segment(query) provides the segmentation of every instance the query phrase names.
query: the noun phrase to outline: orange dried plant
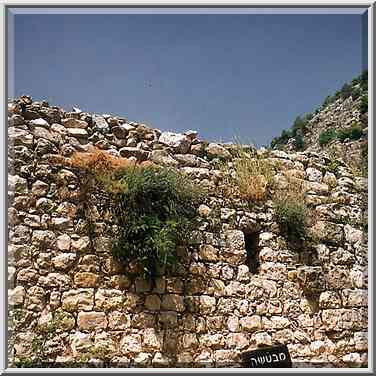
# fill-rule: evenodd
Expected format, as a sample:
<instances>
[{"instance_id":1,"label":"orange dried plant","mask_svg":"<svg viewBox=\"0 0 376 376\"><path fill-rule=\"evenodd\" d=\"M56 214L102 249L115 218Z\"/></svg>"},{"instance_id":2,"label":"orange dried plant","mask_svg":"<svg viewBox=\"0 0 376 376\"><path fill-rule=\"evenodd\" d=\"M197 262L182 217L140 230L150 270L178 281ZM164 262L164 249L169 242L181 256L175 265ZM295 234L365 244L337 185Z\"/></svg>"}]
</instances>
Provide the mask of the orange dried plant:
<instances>
[{"instance_id":1,"label":"orange dried plant","mask_svg":"<svg viewBox=\"0 0 376 376\"><path fill-rule=\"evenodd\" d=\"M126 158L116 157L98 148L92 147L89 152L75 152L69 159L68 164L72 167L76 167L97 173L111 173L117 170L132 167L134 167L136 163L133 161Z\"/></svg>"}]
</instances>

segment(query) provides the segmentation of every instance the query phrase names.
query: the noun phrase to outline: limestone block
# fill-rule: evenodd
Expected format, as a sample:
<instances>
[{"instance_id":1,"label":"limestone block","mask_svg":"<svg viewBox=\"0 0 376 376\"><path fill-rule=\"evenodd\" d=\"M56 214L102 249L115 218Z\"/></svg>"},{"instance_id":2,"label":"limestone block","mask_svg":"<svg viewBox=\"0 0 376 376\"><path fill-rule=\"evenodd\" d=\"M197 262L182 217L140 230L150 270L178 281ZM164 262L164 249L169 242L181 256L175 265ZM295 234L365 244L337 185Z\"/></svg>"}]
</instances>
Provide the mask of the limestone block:
<instances>
[{"instance_id":1,"label":"limestone block","mask_svg":"<svg viewBox=\"0 0 376 376\"><path fill-rule=\"evenodd\" d=\"M253 315L255 316L249 316L241 318L240 321L241 328L246 331L251 332L259 330L262 328L261 317L257 315Z\"/></svg>"},{"instance_id":2,"label":"limestone block","mask_svg":"<svg viewBox=\"0 0 376 376\"><path fill-rule=\"evenodd\" d=\"M337 292L333 291L325 291L320 294L319 301L320 308L340 308L341 306L341 301L340 296Z\"/></svg>"},{"instance_id":3,"label":"limestone block","mask_svg":"<svg viewBox=\"0 0 376 376\"><path fill-rule=\"evenodd\" d=\"M158 351L162 351L163 341L163 334L162 332L158 332L153 328L147 328L143 330L143 344L145 348L154 350Z\"/></svg>"},{"instance_id":4,"label":"limestone block","mask_svg":"<svg viewBox=\"0 0 376 376\"><path fill-rule=\"evenodd\" d=\"M342 302L344 307L367 307L368 305L368 292L367 290L355 289L354 290L350 289L345 289L343 290L342 291Z\"/></svg>"},{"instance_id":5,"label":"limestone block","mask_svg":"<svg viewBox=\"0 0 376 376\"><path fill-rule=\"evenodd\" d=\"M94 293L93 289L79 289L75 290L72 290L62 293L62 308L67 311L71 312L79 310L89 311L93 309L94 303Z\"/></svg>"},{"instance_id":6,"label":"limestone block","mask_svg":"<svg viewBox=\"0 0 376 376\"><path fill-rule=\"evenodd\" d=\"M25 297L25 291L24 287L20 286L18 286L13 289L9 290L8 291L8 301L9 305L13 306L22 305L24 301Z\"/></svg>"},{"instance_id":7,"label":"limestone block","mask_svg":"<svg viewBox=\"0 0 376 376\"><path fill-rule=\"evenodd\" d=\"M107 325L107 320L106 316L104 312L79 312L78 315L77 324L80 330L95 330L106 329Z\"/></svg>"},{"instance_id":8,"label":"limestone block","mask_svg":"<svg viewBox=\"0 0 376 376\"><path fill-rule=\"evenodd\" d=\"M109 313L108 318L108 328L111 330L124 330L130 327L131 323L131 319L130 315L119 311L113 311Z\"/></svg>"},{"instance_id":9,"label":"limestone block","mask_svg":"<svg viewBox=\"0 0 376 376\"><path fill-rule=\"evenodd\" d=\"M321 267L306 266L302 266L297 269L297 278L301 286L306 293L317 293L323 291L325 288L325 282L324 275L323 271Z\"/></svg>"},{"instance_id":10,"label":"limestone block","mask_svg":"<svg viewBox=\"0 0 376 376\"><path fill-rule=\"evenodd\" d=\"M185 307L184 301L182 296L175 294L168 294L163 296L161 306L162 309L167 310L176 311L180 312L184 311Z\"/></svg>"},{"instance_id":11,"label":"limestone block","mask_svg":"<svg viewBox=\"0 0 376 376\"><path fill-rule=\"evenodd\" d=\"M86 288L93 287L97 287L99 282L99 275L93 273L87 272L79 272L74 275L74 283L76 287L81 287Z\"/></svg>"},{"instance_id":12,"label":"limestone block","mask_svg":"<svg viewBox=\"0 0 376 376\"><path fill-rule=\"evenodd\" d=\"M122 291L114 289L98 289L95 295L95 310L108 311L121 308L123 306L124 296Z\"/></svg>"},{"instance_id":13,"label":"limestone block","mask_svg":"<svg viewBox=\"0 0 376 376\"><path fill-rule=\"evenodd\" d=\"M122 338L120 342L120 349L123 354L136 353L137 353L142 351L142 340L141 335L137 334L127 334L122 337Z\"/></svg>"}]
</instances>

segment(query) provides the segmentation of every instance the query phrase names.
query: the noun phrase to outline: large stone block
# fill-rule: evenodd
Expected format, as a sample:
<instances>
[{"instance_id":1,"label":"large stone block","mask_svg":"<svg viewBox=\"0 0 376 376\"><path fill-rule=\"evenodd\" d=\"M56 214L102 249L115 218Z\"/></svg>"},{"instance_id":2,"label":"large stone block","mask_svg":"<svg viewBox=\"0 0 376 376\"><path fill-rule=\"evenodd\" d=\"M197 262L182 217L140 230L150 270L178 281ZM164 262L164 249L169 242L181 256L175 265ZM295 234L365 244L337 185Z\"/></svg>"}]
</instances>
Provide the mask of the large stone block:
<instances>
[{"instance_id":1,"label":"large stone block","mask_svg":"<svg viewBox=\"0 0 376 376\"><path fill-rule=\"evenodd\" d=\"M317 240L325 243L337 245L341 245L343 241L344 237L343 230L343 226L339 224L334 223L325 221L318 221L314 226L310 228L310 234Z\"/></svg>"},{"instance_id":2,"label":"large stone block","mask_svg":"<svg viewBox=\"0 0 376 376\"><path fill-rule=\"evenodd\" d=\"M175 294L168 294L163 296L161 305L161 309L181 312L185 310L185 306L183 297L179 295Z\"/></svg>"},{"instance_id":3,"label":"large stone block","mask_svg":"<svg viewBox=\"0 0 376 376\"><path fill-rule=\"evenodd\" d=\"M107 325L107 320L106 316L104 312L79 312L77 322L78 326L80 330L95 330L106 329Z\"/></svg>"},{"instance_id":4,"label":"large stone block","mask_svg":"<svg viewBox=\"0 0 376 376\"><path fill-rule=\"evenodd\" d=\"M203 314L209 314L214 312L216 308L216 299L213 297L202 295L204 296L200 296L200 312Z\"/></svg>"},{"instance_id":5,"label":"large stone block","mask_svg":"<svg viewBox=\"0 0 376 376\"><path fill-rule=\"evenodd\" d=\"M148 349L157 350L155 351L160 351L162 350L163 342L163 334L162 332L158 332L153 328L147 328L143 330L143 345Z\"/></svg>"},{"instance_id":6,"label":"large stone block","mask_svg":"<svg viewBox=\"0 0 376 376\"><path fill-rule=\"evenodd\" d=\"M137 147L124 147L119 150L121 157L129 158L132 157L136 158L139 161L144 161L148 159L150 155L150 152Z\"/></svg>"},{"instance_id":7,"label":"large stone block","mask_svg":"<svg viewBox=\"0 0 376 376\"><path fill-rule=\"evenodd\" d=\"M161 305L161 301L158 295L148 295L145 299L145 307L150 310L159 310Z\"/></svg>"},{"instance_id":8,"label":"large stone block","mask_svg":"<svg viewBox=\"0 0 376 376\"><path fill-rule=\"evenodd\" d=\"M20 286L18 286L11 290L8 290L8 301L9 305L13 306L22 305L24 301L25 297L25 291L24 287Z\"/></svg>"},{"instance_id":9,"label":"large stone block","mask_svg":"<svg viewBox=\"0 0 376 376\"><path fill-rule=\"evenodd\" d=\"M357 330L362 329L367 327L367 310L363 308L356 309L330 309L322 311L322 320L325 330L328 331Z\"/></svg>"},{"instance_id":10,"label":"large stone block","mask_svg":"<svg viewBox=\"0 0 376 376\"><path fill-rule=\"evenodd\" d=\"M246 331L251 332L256 331L261 329L262 327L261 317L257 315L253 315L255 316L250 316L241 318L240 321L241 328Z\"/></svg>"},{"instance_id":11,"label":"large stone block","mask_svg":"<svg viewBox=\"0 0 376 376\"><path fill-rule=\"evenodd\" d=\"M81 353L84 353L91 349L93 345L93 343L90 337L90 334L81 332L77 331L69 335L69 342L73 352L73 355L76 356Z\"/></svg>"},{"instance_id":12,"label":"large stone block","mask_svg":"<svg viewBox=\"0 0 376 376\"><path fill-rule=\"evenodd\" d=\"M120 345L120 349L123 354L136 353L137 353L142 351L142 340L141 335L137 334L125 334L121 340Z\"/></svg>"},{"instance_id":13,"label":"large stone block","mask_svg":"<svg viewBox=\"0 0 376 376\"><path fill-rule=\"evenodd\" d=\"M320 308L340 308L341 306L341 299L339 293L334 291L325 291L320 294L319 300L319 304Z\"/></svg>"},{"instance_id":14,"label":"large stone block","mask_svg":"<svg viewBox=\"0 0 376 376\"><path fill-rule=\"evenodd\" d=\"M181 348L188 350L192 350L196 349L199 343L197 337L198 336L194 333L187 333L183 335L181 339Z\"/></svg>"},{"instance_id":15,"label":"large stone block","mask_svg":"<svg viewBox=\"0 0 376 376\"><path fill-rule=\"evenodd\" d=\"M249 346L249 334L245 333L230 333L227 338L227 346L230 348L241 350Z\"/></svg>"},{"instance_id":16,"label":"large stone block","mask_svg":"<svg viewBox=\"0 0 376 376\"><path fill-rule=\"evenodd\" d=\"M74 312L72 311L82 310L89 311L93 309L94 303L94 289L80 289L76 290L72 290L62 293L62 308L67 311Z\"/></svg>"},{"instance_id":17,"label":"large stone block","mask_svg":"<svg viewBox=\"0 0 376 376\"><path fill-rule=\"evenodd\" d=\"M160 135L159 140L159 142L170 147L177 153L185 154L189 151L190 145L191 143L188 137L182 134L179 134L171 132L164 132Z\"/></svg>"},{"instance_id":18,"label":"large stone block","mask_svg":"<svg viewBox=\"0 0 376 376\"><path fill-rule=\"evenodd\" d=\"M241 250L245 249L245 239L244 234L242 231L238 230L230 230L226 232L226 244L229 249L232 249Z\"/></svg>"},{"instance_id":19,"label":"large stone block","mask_svg":"<svg viewBox=\"0 0 376 376\"><path fill-rule=\"evenodd\" d=\"M273 316L269 319L263 316L262 320L263 328L266 329L274 329L272 330L279 329L283 329L288 327L292 324L288 318L281 316Z\"/></svg>"},{"instance_id":20,"label":"large stone block","mask_svg":"<svg viewBox=\"0 0 376 376\"><path fill-rule=\"evenodd\" d=\"M82 288L97 287L98 285L99 279L99 275L93 273L87 272L79 272L74 275L74 282L76 287L84 287Z\"/></svg>"},{"instance_id":21,"label":"large stone block","mask_svg":"<svg viewBox=\"0 0 376 376\"><path fill-rule=\"evenodd\" d=\"M336 289L351 288L350 270L347 268L343 266L338 266L330 269L325 276L328 290L329 289Z\"/></svg>"},{"instance_id":22,"label":"large stone block","mask_svg":"<svg viewBox=\"0 0 376 376\"><path fill-rule=\"evenodd\" d=\"M108 328L111 330L124 330L130 327L131 323L131 319L130 315L119 311L114 311L108 314Z\"/></svg>"},{"instance_id":23,"label":"large stone block","mask_svg":"<svg viewBox=\"0 0 376 376\"><path fill-rule=\"evenodd\" d=\"M69 251L70 249L71 243L71 239L69 235L67 234L63 234L59 236L58 236L56 240L56 244L58 249L62 251Z\"/></svg>"},{"instance_id":24,"label":"large stone block","mask_svg":"<svg viewBox=\"0 0 376 376\"><path fill-rule=\"evenodd\" d=\"M319 293L325 289L325 282L324 275L323 271L321 267L306 266L302 266L297 269L297 278L300 285L306 293L311 294Z\"/></svg>"},{"instance_id":25,"label":"large stone block","mask_svg":"<svg viewBox=\"0 0 376 376\"><path fill-rule=\"evenodd\" d=\"M287 280L288 273L286 265L281 263L266 262L261 264L260 269L260 275L264 277L265 278L276 281L285 280Z\"/></svg>"},{"instance_id":26,"label":"large stone block","mask_svg":"<svg viewBox=\"0 0 376 376\"><path fill-rule=\"evenodd\" d=\"M368 305L368 292L367 290L355 289L354 290L350 289L344 289L342 292L342 298L343 306L346 307L367 307Z\"/></svg>"},{"instance_id":27,"label":"large stone block","mask_svg":"<svg viewBox=\"0 0 376 376\"><path fill-rule=\"evenodd\" d=\"M200 247L199 256L201 260L206 261L214 262L217 261L218 257L217 258L218 250L211 245L201 245Z\"/></svg>"},{"instance_id":28,"label":"large stone block","mask_svg":"<svg viewBox=\"0 0 376 376\"><path fill-rule=\"evenodd\" d=\"M354 333L354 337L355 349L357 351L367 351L368 347L368 333L365 331L361 332L358 332Z\"/></svg>"},{"instance_id":29,"label":"large stone block","mask_svg":"<svg viewBox=\"0 0 376 376\"><path fill-rule=\"evenodd\" d=\"M117 309L123 307L124 296L122 291L114 289L98 289L95 295L95 304L96 310L100 310L107 311Z\"/></svg>"}]
</instances>

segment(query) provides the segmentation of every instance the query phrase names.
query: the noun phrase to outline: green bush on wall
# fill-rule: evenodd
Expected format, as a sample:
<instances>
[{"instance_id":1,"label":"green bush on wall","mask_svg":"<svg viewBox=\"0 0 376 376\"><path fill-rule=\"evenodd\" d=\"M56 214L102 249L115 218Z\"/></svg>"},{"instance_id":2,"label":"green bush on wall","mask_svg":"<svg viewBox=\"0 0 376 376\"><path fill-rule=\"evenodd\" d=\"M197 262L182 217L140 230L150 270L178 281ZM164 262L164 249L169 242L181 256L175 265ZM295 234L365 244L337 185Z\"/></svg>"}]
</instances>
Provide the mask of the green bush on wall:
<instances>
[{"instance_id":1,"label":"green bush on wall","mask_svg":"<svg viewBox=\"0 0 376 376\"><path fill-rule=\"evenodd\" d=\"M128 187L125 191L116 194L116 203L114 207L114 217L117 227L117 235L114 239L112 251L115 258L124 263L135 262L141 267L140 274L146 278L153 278L169 271L177 262L176 246L178 242L183 240L195 217L197 204L203 197L202 191L198 189L188 177L172 169L163 169L154 166L138 167L123 170L119 181Z\"/></svg>"},{"instance_id":2,"label":"green bush on wall","mask_svg":"<svg viewBox=\"0 0 376 376\"><path fill-rule=\"evenodd\" d=\"M290 200L278 199L274 201L274 208L275 212L276 220L280 227L283 233L287 235L288 239L294 241L300 241L306 239L306 223L308 214L307 209L305 205L302 201L298 200Z\"/></svg>"}]
</instances>

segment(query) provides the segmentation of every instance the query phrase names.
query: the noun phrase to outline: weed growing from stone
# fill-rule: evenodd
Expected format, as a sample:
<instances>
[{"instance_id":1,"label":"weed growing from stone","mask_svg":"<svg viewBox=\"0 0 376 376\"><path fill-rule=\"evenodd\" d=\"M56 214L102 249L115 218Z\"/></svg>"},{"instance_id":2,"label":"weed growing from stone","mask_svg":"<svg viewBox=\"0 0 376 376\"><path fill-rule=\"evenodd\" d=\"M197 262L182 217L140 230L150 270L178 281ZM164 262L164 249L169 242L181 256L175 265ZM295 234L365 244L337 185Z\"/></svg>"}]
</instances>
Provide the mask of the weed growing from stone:
<instances>
[{"instance_id":1,"label":"weed growing from stone","mask_svg":"<svg viewBox=\"0 0 376 376\"><path fill-rule=\"evenodd\" d=\"M20 368L40 368L44 366L49 366L44 364L43 360L48 358L47 351L48 353L48 348L47 344L49 340L53 339L57 334L64 316L57 313L54 318L49 321L46 325L36 328L35 337L33 338L31 346L32 350L32 357L25 358L27 357L18 358L14 363L15 367Z\"/></svg>"},{"instance_id":2,"label":"weed growing from stone","mask_svg":"<svg viewBox=\"0 0 376 376\"><path fill-rule=\"evenodd\" d=\"M303 242L307 237L307 224L309 213L309 211L305 203L305 190L304 181L300 181L300 179L289 178L289 186L285 189L276 191L273 198L274 209L276 221L279 225L281 230L292 243Z\"/></svg>"},{"instance_id":3,"label":"weed growing from stone","mask_svg":"<svg viewBox=\"0 0 376 376\"><path fill-rule=\"evenodd\" d=\"M241 198L251 202L262 202L267 198L268 188L271 185L274 174L274 168L270 162L254 153L245 151L239 148L237 158L233 161L232 171L227 165L223 168L226 178L226 183L230 185L235 185L238 189Z\"/></svg>"},{"instance_id":4,"label":"weed growing from stone","mask_svg":"<svg viewBox=\"0 0 376 376\"><path fill-rule=\"evenodd\" d=\"M274 206L276 217L277 222L278 222L283 233L287 235L290 240L305 240L306 230L305 226L306 218L306 208L304 204L292 200L276 199L274 202L275 206Z\"/></svg>"}]
</instances>

